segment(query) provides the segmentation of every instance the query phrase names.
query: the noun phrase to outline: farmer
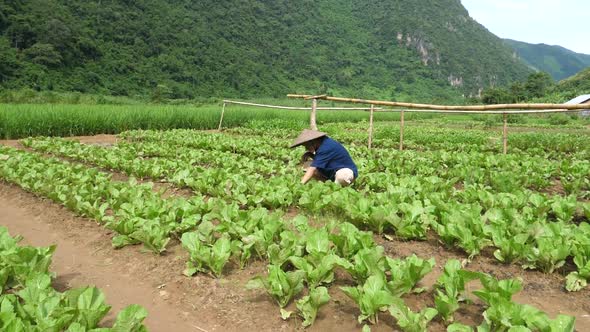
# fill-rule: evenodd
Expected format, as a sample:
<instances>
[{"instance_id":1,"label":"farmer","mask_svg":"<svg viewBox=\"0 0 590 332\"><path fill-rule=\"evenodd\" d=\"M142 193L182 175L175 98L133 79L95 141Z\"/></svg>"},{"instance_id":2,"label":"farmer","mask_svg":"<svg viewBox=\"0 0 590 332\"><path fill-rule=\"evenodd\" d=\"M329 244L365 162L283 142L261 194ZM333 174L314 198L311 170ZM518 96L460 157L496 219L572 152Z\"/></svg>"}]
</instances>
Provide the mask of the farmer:
<instances>
[{"instance_id":1,"label":"farmer","mask_svg":"<svg viewBox=\"0 0 590 332\"><path fill-rule=\"evenodd\" d=\"M303 144L307 151L302 158L302 162L306 162L308 158L312 159L311 163L306 163L307 167L304 175L301 180L302 185L306 183L312 178L323 180L331 180L343 186L349 186L358 176L358 171L356 166L347 150L338 142L328 137L326 133L313 130L304 129L294 142L290 147L293 148Z\"/></svg>"}]
</instances>

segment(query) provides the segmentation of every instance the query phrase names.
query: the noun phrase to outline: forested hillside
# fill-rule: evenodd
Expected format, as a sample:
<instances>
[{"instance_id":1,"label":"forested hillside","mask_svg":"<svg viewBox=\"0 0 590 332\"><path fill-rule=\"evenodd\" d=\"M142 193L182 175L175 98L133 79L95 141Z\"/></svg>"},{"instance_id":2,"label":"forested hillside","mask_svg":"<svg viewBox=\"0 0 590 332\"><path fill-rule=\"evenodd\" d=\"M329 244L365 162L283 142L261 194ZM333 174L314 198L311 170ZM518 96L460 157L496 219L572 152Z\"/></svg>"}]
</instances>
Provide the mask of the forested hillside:
<instances>
[{"instance_id":1,"label":"forested hillside","mask_svg":"<svg viewBox=\"0 0 590 332\"><path fill-rule=\"evenodd\" d=\"M577 53L562 47L543 44L533 44L507 39L503 40L513 48L519 57L532 67L540 71L544 71L548 73L556 80L561 80L576 74L585 68L590 67L590 55L586 54Z\"/></svg>"},{"instance_id":2,"label":"forested hillside","mask_svg":"<svg viewBox=\"0 0 590 332\"><path fill-rule=\"evenodd\" d=\"M27 87L39 90L75 91L116 95L147 95L153 98L189 98L197 96L283 96L288 92L329 93L356 96L437 101L443 102L479 93L483 88L525 79L531 72L502 41L469 17L459 0L430 0L408 1L359 0L355 1L333 0L253 0L245 1L215 0L75 1L31 0L31 1L0 1L0 86L13 89Z\"/></svg>"},{"instance_id":3,"label":"forested hillside","mask_svg":"<svg viewBox=\"0 0 590 332\"><path fill-rule=\"evenodd\" d=\"M569 93L573 97L583 94L590 94L590 68L587 68L573 76L559 82L554 90L564 93Z\"/></svg>"}]
</instances>

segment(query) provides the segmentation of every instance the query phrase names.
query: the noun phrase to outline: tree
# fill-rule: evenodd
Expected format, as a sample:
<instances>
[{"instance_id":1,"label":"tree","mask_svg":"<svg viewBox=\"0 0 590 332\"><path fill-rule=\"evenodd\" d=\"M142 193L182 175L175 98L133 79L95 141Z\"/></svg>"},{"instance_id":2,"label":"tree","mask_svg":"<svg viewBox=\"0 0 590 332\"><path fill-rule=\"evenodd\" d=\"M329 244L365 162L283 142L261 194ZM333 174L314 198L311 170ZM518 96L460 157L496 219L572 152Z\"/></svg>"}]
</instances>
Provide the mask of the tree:
<instances>
[{"instance_id":1,"label":"tree","mask_svg":"<svg viewBox=\"0 0 590 332\"><path fill-rule=\"evenodd\" d=\"M549 89L555 84L552 78L548 73L544 72L539 72L530 75L525 83L524 87L527 92L528 97L531 98L541 97L545 95Z\"/></svg>"},{"instance_id":2,"label":"tree","mask_svg":"<svg viewBox=\"0 0 590 332\"><path fill-rule=\"evenodd\" d=\"M522 102L528 99L528 93L523 83L519 82L515 82L510 86L510 90L511 98L514 102Z\"/></svg>"},{"instance_id":3,"label":"tree","mask_svg":"<svg viewBox=\"0 0 590 332\"><path fill-rule=\"evenodd\" d=\"M20 64L17 58L17 54L16 49L11 47L9 42L5 37L0 37L0 83L8 81L20 67Z\"/></svg>"},{"instance_id":4,"label":"tree","mask_svg":"<svg viewBox=\"0 0 590 332\"><path fill-rule=\"evenodd\" d=\"M513 99L507 89L501 88L491 88L483 91L482 96L482 101L486 104L498 104L511 103Z\"/></svg>"},{"instance_id":5,"label":"tree","mask_svg":"<svg viewBox=\"0 0 590 332\"><path fill-rule=\"evenodd\" d=\"M31 62L47 66L48 67L54 67L59 65L62 61L62 57L60 53L55 49L53 45L49 44L41 43L36 43L27 49L23 52L26 57L31 60Z\"/></svg>"}]
</instances>

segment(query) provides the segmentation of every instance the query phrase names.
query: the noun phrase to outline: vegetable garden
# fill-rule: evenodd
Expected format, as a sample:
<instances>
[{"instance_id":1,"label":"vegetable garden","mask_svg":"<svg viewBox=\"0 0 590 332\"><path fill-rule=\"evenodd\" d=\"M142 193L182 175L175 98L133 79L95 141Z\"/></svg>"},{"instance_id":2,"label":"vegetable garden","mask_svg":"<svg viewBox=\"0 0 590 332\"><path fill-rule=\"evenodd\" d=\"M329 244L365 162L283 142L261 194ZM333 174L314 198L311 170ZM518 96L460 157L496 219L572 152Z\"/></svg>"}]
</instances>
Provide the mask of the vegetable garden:
<instances>
[{"instance_id":1,"label":"vegetable garden","mask_svg":"<svg viewBox=\"0 0 590 332\"><path fill-rule=\"evenodd\" d=\"M264 301L276 303L274 327L279 328L284 319L290 328L337 329L333 317L321 313L329 307L350 330L457 331L569 331L590 329L590 292L587 286L590 276L590 149L587 136L563 133L517 132L510 135L511 151L506 155L498 154L501 144L496 133L483 130L460 130L424 125L405 128L405 151L396 151L400 127L388 122L376 123L372 150L366 147L366 123L328 123L320 129L345 144L359 168L360 177L351 188L341 188L335 184L317 182L301 185L300 151L286 148L300 128L276 121L228 129L222 133L187 130L151 131L127 131L120 134L116 144L85 144L67 138L23 138L20 149L0 146L0 179L53 201L113 232L112 247L117 248L140 244L156 255L164 255L173 247L181 246L186 256L185 269L177 271L189 278L204 277L223 280L262 261L266 268L239 285L245 294L259 294ZM528 290L527 275L546 276L576 310L548 313L528 303L514 300L520 292ZM173 196L162 190L163 185L184 190ZM503 271L522 271L511 276ZM11 294L4 301L16 301ZM477 269L485 261L487 269Z\"/></svg>"}]
</instances>

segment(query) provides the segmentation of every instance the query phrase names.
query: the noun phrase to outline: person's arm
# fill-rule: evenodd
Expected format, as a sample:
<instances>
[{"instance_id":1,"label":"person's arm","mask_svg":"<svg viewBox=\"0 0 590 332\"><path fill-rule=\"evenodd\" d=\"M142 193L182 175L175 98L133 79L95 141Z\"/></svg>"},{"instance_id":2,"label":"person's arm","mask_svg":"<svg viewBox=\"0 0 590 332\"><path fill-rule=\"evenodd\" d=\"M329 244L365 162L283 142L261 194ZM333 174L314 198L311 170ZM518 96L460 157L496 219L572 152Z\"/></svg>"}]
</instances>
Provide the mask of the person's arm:
<instances>
[{"instance_id":1,"label":"person's arm","mask_svg":"<svg viewBox=\"0 0 590 332\"><path fill-rule=\"evenodd\" d=\"M301 180L301 184L305 184L314 176L317 169L316 167L315 167L312 166L308 167L306 172L302 178Z\"/></svg>"}]
</instances>

